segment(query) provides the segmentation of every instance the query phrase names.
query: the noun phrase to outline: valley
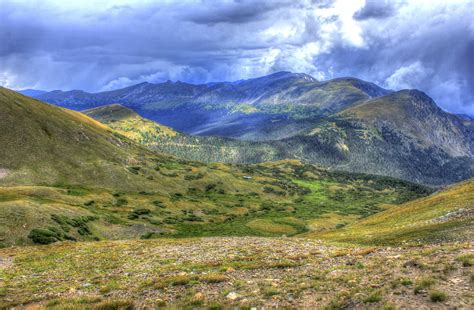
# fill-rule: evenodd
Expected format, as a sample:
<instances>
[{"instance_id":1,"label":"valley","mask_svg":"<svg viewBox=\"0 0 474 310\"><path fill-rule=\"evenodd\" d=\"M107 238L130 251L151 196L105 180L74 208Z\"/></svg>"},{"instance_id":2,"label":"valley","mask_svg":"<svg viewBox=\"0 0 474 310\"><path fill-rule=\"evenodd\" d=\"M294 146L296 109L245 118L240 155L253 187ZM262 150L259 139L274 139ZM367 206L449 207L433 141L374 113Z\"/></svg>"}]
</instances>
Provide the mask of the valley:
<instances>
[{"instance_id":1,"label":"valley","mask_svg":"<svg viewBox=\"0 0 474 310\"><path fill-rule=\"evenodd\" d=\"M290 138L273 141L253 141L211 136L193 136L144 118L131 109L117 104L98 107L80 113L51 105L0 87L0 156L0 305L6 308L26 306L43 309L65 309L203 308L207 309L292 307L301 308L335 308L399 307L429 304L431 308L468 307L472 301L472 236L474 191L472 179L441 189L381 175L366 174L375 158L393 158L382 167L405 179L429 178L423 162L431 168L436 166L437 154L469 159L469 146L461 142L470 125L440 111L418 92L390 93L388 99L370 101L320 119L313 126ZM378 106L402 97L402 103L429 114L448 127L435 137L404 116L405 137L395 136L397 120L385 119ZM414 176L405 178L397 154L384 153L397 145L398 150L412 150L414 141L432 152L405 166ZM350 155L360 168L335 169L328 162L342 159ZM365 157L357 156L357 144L365 142ZM456 177L465 180L470 176L469 165L463 165L464 174ZM451 178L432 168L433 178Z\"/></svg>"},{"instance_id":2,"label":"valley","mask_svg":"<svg viewBox=\"0 0 474 310\"><path fill-rule=\"evenodd\" d=\"M0 0L0 310L459 310L474 310L474 53L474 1L293 0L157 1L108 0L68 1L55 0L35 1Z\"/></svg>"}]
</instances>

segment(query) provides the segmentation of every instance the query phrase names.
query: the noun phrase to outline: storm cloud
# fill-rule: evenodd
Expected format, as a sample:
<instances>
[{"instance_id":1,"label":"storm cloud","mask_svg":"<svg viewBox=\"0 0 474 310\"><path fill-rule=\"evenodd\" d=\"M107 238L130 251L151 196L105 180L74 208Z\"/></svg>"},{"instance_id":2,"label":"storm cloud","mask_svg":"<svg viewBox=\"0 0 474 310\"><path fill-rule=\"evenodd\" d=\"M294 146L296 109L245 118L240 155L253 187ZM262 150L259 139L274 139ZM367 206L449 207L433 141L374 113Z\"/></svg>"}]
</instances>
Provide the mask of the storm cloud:
<instances>
[{"instance_id":1,"label":"storm cloud","mask_svg":"<svg viewBox=\"0 0 474 310\"><path fill-rule=\"evenodd\" d=\"M169 79L196 83L251 78L282 70L308 73L321 80L351 75L391 89L418 88L432 96L439 105L449 111L474 115L474 3L469 1L408 1L404 2L349 0L321 1L194 1L160 2L152 1L16 1L2 0L0 4L0 85L15 89L32 88L48 90L59 89L82 89L88 91L110 90L142 82L161 82Z\"/></svg>"}]
</instances>

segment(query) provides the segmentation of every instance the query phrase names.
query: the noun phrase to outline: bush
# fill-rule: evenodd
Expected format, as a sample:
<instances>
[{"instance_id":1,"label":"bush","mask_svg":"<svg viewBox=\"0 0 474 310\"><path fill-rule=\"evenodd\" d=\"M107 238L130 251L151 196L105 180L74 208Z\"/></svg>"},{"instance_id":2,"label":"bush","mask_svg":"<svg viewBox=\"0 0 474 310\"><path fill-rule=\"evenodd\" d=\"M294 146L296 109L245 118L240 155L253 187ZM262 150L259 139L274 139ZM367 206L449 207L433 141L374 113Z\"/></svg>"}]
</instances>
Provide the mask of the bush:
<instances>
[{"instance_id":1,"label":"bush","mask_svg":"<svg viewBox=\"0 0 474 310\"><path fill-rule=\"evenodd\" d=\"M209 273L211 274L207 274L200 276L199 280L202 282L209 283L216 283L225 282L227 279L225 275L218 273Z\"/></svg>"},{"instance_id":2,"label":"bush","mask_svg":"<svg viewBox=\"0 0 474 310\"><path fill-rule=\"evenodd\" d=\"M183 194L181 193L172 193L170 196L170 200L174 202L174 201L181 200L179 199L183 198Z\"/></svg>"},{"instance_id":3,"label":"bush","mask_svg":"<svg viewBox=\"0 0 474 310\"><path fill-rule=\"evenodd\" d=\"M136 209L134 210L128 214L128 219L136 219L140 217L142 215L147 215L151 213L152 212L148 209Z\"/></svg>"},{"instance_id":4,"label":"bush","mask_svg":"<svg viewBox=\"0 0 474 310\"><path fill-rule=\"evenodd\" d=\"M186 180L196 180L200 179L204 177L204 174L200 173L198 173L194 175L185 175L184 178Z\"/></svg>"},{"instance_id":5,"label":"bush","mask_svg":"<svg viewBox=\"0 0 474 310\"><path fill-rule=\"evenodd\" d=\"M381 292L379 290L375 290L377 291L374 291L368 296L364 299L364 302L367 303L373 303L378 302L382 300Z\"/></svg>"},{"instance_id":6,"label":"bush","mask_svg":"<svg viewBox=\"0 0 474 310\"><path fill-rule=\"evenodd\" d=\"M464 268L465 267L469 267L473 265L474 255L470 254L466 254L468 255L463 255L456 258L456 261L461 262Z\"/></svg>"},{"instance_id":7,"label":"bush","mask_svg":"<svg viewBox=\"0 0 474 310\"><path fill-rule=\"evenodd\" d=\"M85 224L81 225L78 229L78 233L83 236L87 235L91 235L91 233L87 225Z\"/></svg>"},{"instance_id":8,"label":"bush","mask_svg":"<svg viewBox=\"0 0 474 310\"><path fill-rule=\"evenodd\" d=\"M157 207L162 208L166 208L166 207L163 203L162 201L156 200L152 202L154 203L153 204Z\"/></svg>"},{"instance_id":9,"label":"bush","mask_svg":"<svg viewBox=\"0 0 474 310\"><path fill-rule=\"evenodd\" d=\"M115 206L119 207L124 206L128 204L128 200L124 198L120 198L116 200L115 205Z\"/></svg>"},{"instance_id":10,"label":"bush","mask_svg":"<svg viewBox=\"0 0 474 310\"><path fill-rule=\"evenodd\" d=\"M215 184L208 184L207 186L206 184L205 191L208 192L216 188L217 185Z\"/></svg>"},{"instance_id":11,"label":"bush","mask_svg":"<svg viewBox=\"0 0 474 310\"><path fill-rule=\"evenodd\" d=\"M47 229L35 229L31 230L28 236L34 243L39 244L48 244L63 240L64 240L64 238L60 231L54 227L51 227ZM68 238L66 239L72 240L73 238L68 236Z\"/></svg>"},{"instance_id":12,"label":"bush","mask_svg":"<svg viewBox=\"0 0 474 310\"><path fill-rule=\"evenodd\" d=\"M94 309L99 310L130 310L134 309L134 306L133 301L123 300L110 300L108 301L104 301L94 307Z\"/></svg>"},{"instance_id":13,"label":"bush","mask_svg":"<svg viewBox=\"0 0 474 310\"><path fill-rule=\"evenodd\" d=\"M442 302L446 300L447 299L447 295L443 292L439 291L432 291L430 294L430 298L432 302Z\"/></svg>"},{"instance_id":14,"label":"bush","mask_svg":"<svg viewBox=\"0 0 474 310\"><path fill-rule=\"evenodd\" d=\"M435 282L433 278L427 277L428 278L424 278L417 282L417 283L414 289L414 293L417 294L419 293L425 289L429 288L434 285Z\"/></svg>"},{"instance_id":15,"label":"bush","mask_svg":"<svg viewBox=\"0 0 474 310\"><path fill-rule=\"evenodd\" d=\"M156 237L160 235L162 235L162 233L150 232L148 232L146 233L142 235L141 235L140 239L151 239Z\"/></svg>"},{"instance_id":16,"label":"bush","mask_svg":"<svg viewBox=\"0 0 474 310\"><path fill-rule=\"evenodd\" d=\"M142 167L134 166L130 166L132 167L127 167L127 168L130 172L134 174L138 174L141 168Z\"/></svg>"},{"instance_id":17,"label":"bush","mask_svg":"<svg viewBox=\"0 0 474 310\"><path fill-rule=\"evenodd\" d=\"M407 286L411 285L414 283L409 279L402 279L401 282L402 285Z\"/></svg>"}]
</instances>

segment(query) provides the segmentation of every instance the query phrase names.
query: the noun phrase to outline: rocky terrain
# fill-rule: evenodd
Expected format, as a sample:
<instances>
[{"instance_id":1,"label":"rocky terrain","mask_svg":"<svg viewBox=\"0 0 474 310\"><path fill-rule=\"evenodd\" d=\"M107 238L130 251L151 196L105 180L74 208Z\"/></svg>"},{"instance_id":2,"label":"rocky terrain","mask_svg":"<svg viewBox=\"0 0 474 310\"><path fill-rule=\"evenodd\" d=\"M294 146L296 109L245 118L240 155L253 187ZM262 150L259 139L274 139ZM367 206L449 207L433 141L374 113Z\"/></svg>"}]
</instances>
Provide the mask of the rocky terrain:
<instances>
[{"instance_id":1,"label":"rocky terrain","mask_svg":"<svg viewBox=\"0 0 474 310\"><path fill-rule=\"evenodd\" d=\"M218 237L198 239L100 242L94 243L65 243L49 246L0 249L0 275L2 282L0 289L0 302L2 306L27 306L31 309L39 308L58 309L70 308L81 309L173 308L218 309L264 309L287 308L310 309L320 308L333 309L347 308L352 309L444 309L448 308L467 309L473 307L473 248L471 243L446 244L423 246L374 247L340 247L302 238L261 238L247 237L233 238Z\"/></svg>"}]
</instances>

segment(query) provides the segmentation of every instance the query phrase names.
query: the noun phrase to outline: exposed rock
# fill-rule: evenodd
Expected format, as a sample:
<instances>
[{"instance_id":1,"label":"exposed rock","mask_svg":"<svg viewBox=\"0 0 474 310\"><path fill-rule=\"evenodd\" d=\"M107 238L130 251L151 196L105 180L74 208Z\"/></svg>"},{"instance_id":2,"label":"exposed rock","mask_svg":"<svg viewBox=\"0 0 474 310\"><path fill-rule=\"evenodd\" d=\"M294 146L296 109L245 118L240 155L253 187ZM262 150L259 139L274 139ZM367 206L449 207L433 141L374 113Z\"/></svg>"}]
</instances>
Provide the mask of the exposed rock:
<instances>
[{"instance_id":1,"label":"exposed rock","mask_svg":"<svg viewBox=\"0 0 474 310\"><path fill-rule=\"evenodd\" d=\"M413 268L417 267L416 268L421 266L417 261L413 260L410 260L406 262L403 265L403 267L408 268Z\"/></svg>"},{"instance_id":2,"label":"exposed rock","mask_svg":"<svg viewBox=\"0 0 474 310\"><path fill-rule=\"evenodd\" d=\"M201 292L196 293L193 297L193 300L196 301L204 301L205 299L205 295Z\"/></svg>"},{"instance_id":3,"label":"exposed rock","mask_svg":"<svg viewBox=\"0 0 474 310\"><path fill-rule=\"evenodd\" d=\"M437 218L432 221L435 222L446 222L451 220L462 219L474 218L474 208L472 209L468 209L462 208L457 210L449 212L443 216ZM473 205L474 207L474 203L473 201Z\"/></svg>"},{"instance_id":4,"label":"exposed rock","mask_svg":"<svg viewBox=\"0 0 474 310\"><path fill-rule=\"evenodd\" d=\"M230 292L226 297L228 300L233 301L234 301L240 298L240 295L235 292Z\"/></svg>"}]
</instances>

